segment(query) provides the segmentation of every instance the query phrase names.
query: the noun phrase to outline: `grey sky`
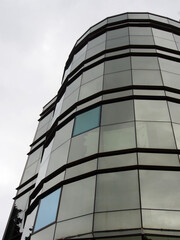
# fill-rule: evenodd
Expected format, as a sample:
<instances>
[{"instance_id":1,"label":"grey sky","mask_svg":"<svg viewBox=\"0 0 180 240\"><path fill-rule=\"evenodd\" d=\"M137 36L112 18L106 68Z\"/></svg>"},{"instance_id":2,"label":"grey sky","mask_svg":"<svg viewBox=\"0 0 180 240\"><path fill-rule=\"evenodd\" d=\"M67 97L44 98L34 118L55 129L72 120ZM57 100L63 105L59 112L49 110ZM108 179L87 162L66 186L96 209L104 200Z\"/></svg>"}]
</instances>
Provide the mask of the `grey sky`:
<instances>
[{"instance_id":1,"label":"grey sky","mask_svg":"<svg viewBox=\"0 0 180 240\"><path fill-rule=\"evenodd\" d=\"M43 106L52 98L54 97L59 89L64 66L69 54L77 39L91 26L109 16L125 12L136 11L146 11L169 17L179 21L180 17L180 0L114 0L0 0L0 95L1 125L0 123L1 142L0 203L0 237L2 236L13 203L12 199L16 193L15 189L19 184L20 178L27 158L26 154L29 150L29 145L32 141L34 136L38 118Z\"/></svg>"}]
</instances>

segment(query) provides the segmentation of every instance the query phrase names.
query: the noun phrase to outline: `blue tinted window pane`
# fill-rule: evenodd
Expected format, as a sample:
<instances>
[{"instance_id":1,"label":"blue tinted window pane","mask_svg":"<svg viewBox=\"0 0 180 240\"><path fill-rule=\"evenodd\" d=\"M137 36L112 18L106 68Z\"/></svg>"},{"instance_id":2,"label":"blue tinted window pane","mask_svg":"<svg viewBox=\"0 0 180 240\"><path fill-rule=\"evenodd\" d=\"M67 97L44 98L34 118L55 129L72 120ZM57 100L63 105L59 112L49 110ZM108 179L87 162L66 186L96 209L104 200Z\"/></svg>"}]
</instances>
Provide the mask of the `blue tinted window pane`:
<instances>
[{"instance_id":1,"label":"blue tinted window pane","mask_svg":"<svg viewBox=\"0 0 180 240\"><path fill-rule=\"evenodd\" d=\"M47 196L41 200L41 201L37 217L35 226L34 231L36 231L55 221L56 217L58 204L59 200L60 193L60 189L58 189Z\"/></svg>"},{"instance_id":2,"label":"blue tinted window pane","mask_svg":"<svg viewBox=\"0 0 180 240\"><path fill-rule=\"evenodd\" d=\"M74 128L73 135L74 136L89 130L99 126L100 118L100 107L98 107L88 111L81 114L76 117L75 122Z\"/></svg>"}]
</instances>

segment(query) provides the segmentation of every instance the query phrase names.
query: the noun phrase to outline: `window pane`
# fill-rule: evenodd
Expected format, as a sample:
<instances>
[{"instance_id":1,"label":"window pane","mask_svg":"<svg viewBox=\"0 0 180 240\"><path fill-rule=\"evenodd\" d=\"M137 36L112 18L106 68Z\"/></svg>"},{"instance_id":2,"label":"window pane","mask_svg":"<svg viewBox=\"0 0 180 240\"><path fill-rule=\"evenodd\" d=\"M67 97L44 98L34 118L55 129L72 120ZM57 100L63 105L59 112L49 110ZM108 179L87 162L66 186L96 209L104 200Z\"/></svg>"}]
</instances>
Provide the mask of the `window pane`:
<instances>
[{"instance_id":1,"label":"window pane","mask_svg":"<svg viewBox=\"0 0 180 240\"><path fill-rule=\"evenodd\" d=\"M119 167L132 165L136 165L137 163L137 158L136 153L129 153L131 154L126 154L111 156L103 157L98 159L98 169L114 168Z\"/></svg>"},{"instance_id":2,"label":"window pane","mask_svg":"<svg viewBox=\"0 0 180 240\"><path fill-rule=\"evenodd\" d=\"M171 124L167 123L159 122L137 122L137 137L138 147L147 148L171 148L169 149L175 148L174 136L173 136Z\"/></svg>"},{"instance_id":3,"label":"window pane","mask_svg":"<svg viewBox=\"0 0 180 240\"><path fill-rule=\"evenodd\" d=\"M146 165L158 165L175 166L179 166L179 159L177 154L169 154L153 153L138 153L138 160L139 164Z\"/></svg>"},{"instance_id":4,"label":"window pane","mask_svg":"<svg viewBox=\"0 0 180 240\"><path fill-rule=\"evenodd\" d=\"M114 212L96 213L95 215L94 226L94 230L97 231L116 230L123 229L140 228L141 226L140 211L136 210L133 210L129 211L118 211Z\"/></svg>"},{"instance_id":5,"label":"window pane","mask_svg":"<svg viewBox=\"0 0 180 240\"><path fill-rule=\"evenodd\" d=\"M147 100L146 100L135 100L135 110L136 120L145 120L154 121L152 120L159 121L170 121L169 114L166 101Z\"/></svg>"},{"instance_id":6,"label":"window pane","mask_svg":"<svg viewBox=\"0 0 180 240\"><path fill-rule=\"evenodd\" d=\"M124 172L118 172L103 174L99 174L97 177L96 198L96 203L95 210L96 212L103 211L109 211L116 210L129 209L138 208L140 207L139 203L139 199L138 180L137 171L126 171Z\"/></svg>"},{"instance_id":7,"label":"window pane","mask_svg":"<svg viewBox=\"0 0 180 240\"><path fill-rule=\"evenodd\" d=\"M133 105L133 101L122 101L124 102L119 102L110 104L106 104L102 106L102 120L101 124L104 125L112 124L117 123L126 122L134 120L134 114Z\"/></svg>"},{"instance_id":8,"label":"window pane","mask_svg":"<svg viewBox=\"0 0 180 240\"><path fill-rule=\"evenodd\" d=\"M133 84L136 85L162 85L162 81L160 73L160 71L146 70L133 70L132 72L133 80Z\"/></svg>"},{"instance_id":9,"label":"window pane","mask_svg":"<svg viewBox=\"0 0 180 240\"><path fill-rule=\"evenodd\" d=\"M120 29L112 30L107 32L107 40L118 38L118 39L125 36L128 36L128 28L122 28Z\"/></svg>"},{"instance_id":10,"label":"window pane","mask_svg":"<svg viewBox=\"0 0 180 240\"><path fill-rule=\"evenodd\" d=\"M76 115L74 128L73 132L73 136L75 136L84 132L90 130L99 126L100 118L100 107L98 107L83 113L77 116Z\"/></svg>"},{"instance_id":11,"label":"window pane","mask_svg":"<svg viewBox=\"0 0 180 240\"><path fill-rule=\"evenodd\" d=\"M41 200L40 205L38 212L38 213L35 226L34 231L36 231L55 221L56 217L57 210L59 199L60 193L60 189L58 189L47 196Z\"/></svg>"},{"instance_id":12,"label":"window pane","mask_svg":"<svg viewBox=\"0 0 180 240\"><path fill-rule=\"evenodd\" d=\"M65 221L57 223L56 231L54 240L55 239L65 239L70 237L68 236L78 236L78 239L84 239L81 237L77 235L82 234L88 233L92 231L93 217L93 215L91 214L89 215L88 215ZM88 237L87 239L89 239Z\"/></svg>"},{"instance_id":13,"label":"window pane","mask_svg":"<svg viewBox=\"0 0 180 240\"><path fill-rule=\"evenodd\" d=\"M170 87L174 88L178 89L176 88L180 89L180 76L179 74L175 74L163 71L162 70L162 74L164 85Z\"/></svg>"},{"instance_id":14,"label":"window pane","mask_svg":"<svg viewBox=\"0 0 180 240\"><path fill-rule=\"evenodd\" d=\"M152 36L130 36L130 44L134 44L135 46L135 44L146 45L154 45L154 41Z\"/></svg>"},{"instance_id":15,"label":"window pane","mask_svg":"<svg viewBox=\"0 0 180 240\"><path fill-rule=\"evenodd\" d=\"M119 124L115 125L105 126L101 128L100 150L102 152L119 150L123 149L134 148L136 144L135 143L134 123L130 122L130 123Z\"/></svg>"},{"instance_id":16,"label":"window pane","mask_svg":"<svg viewBox=\"0 0 180 240\"><path fill-rule=\"evenodd\" d=\"M103 75L104 68L104 64L102 64L104 63L100 64L94 67L89 70L88 70L83 73L82 84L87 83L89 81L99 77L102 75Z\"/></svg>"},{"instance_id":17,"label":"window pane","mask_svg":"<svg viewBox=\"0 0 180 240\"><path fill-rule=\"evenodd\" d=\"M160 67L162 70L178 74L180 74L180 63L178 62L173 61L165 59L159 58Z\"/></svg>"},{"instance_id":18,"label":"window pane","mask_svg":"<svg viewBox=\"0 0 180 240\"><path fill-rule=\"evenodd\" d=\"M101 91L102 89L102 87L103 77L99 77L101 78L98 78L87 83L81 86L80 90L79 99L80 100L88 97Z\"/></svg>"},{"instance_id":19,"label":"window pane","mask_svg":"<svg viewBox=\"0 0 180 240\"><path fill-rule=\"evenodd\" d=\"M158 62L156 57L132 57L132 69L159 69L159 67Z\"/></svg>"},{"instance_id":20,"label":"window pane","mask_svg":"<svg viewBox=\"0 0 180 240\"><path fill-rule=\"evenodd\" d=\"M68 162L71 162L88 156L93 154L97 153L98 149L99 133L99 128L96 128L92 130L79 135L74 137L71 141L71 143L69 155Z\"/></svg>"},{"instance_id":21,"label":"window pane","mask_svg":"<svg viewBox=\"0 0 180 240\"><path fill-rule=\"evenodd\" d=\"M146 35L147 37L147 35L151 36L152 34L151 28L143 27L129 27L130 36L131 35L141 35L139 36Z\"/></svg>"},{"instance_id":22,"label":"window pane","mask_svg":"<svg viewBox=\"0 0 180 240\"><path fill-rule=\"evenodd\" d=\"M127 86L131 85L131 72L129 71L121 71L123 72L119 72L111 74L106 74L104 77L104 87L105 91L107 89L111 89L121 87Z\"/></svg>"},{"instance_id":23,"label":"window pane","mask_svg":"<svg viewBox=\"0 0 180 240\"><path fill-rule=\"evenodd\" d=\"M179 123L180 123L180 104L172 102L168 102L169 107L172 120L172 122Z\"/></svg>"},{"instance_id":24,"label":"window pane","mask_svg":"<svg viewBox=\"0 0 180 240\"><path fill-rule=\"evenodd\" d=\"M180 229L180 212L174 211L167 211L149 210L144 210L142 211L143 223L143 227L147 228L164 229Z\"/></svg>"},{"instance_id":25,"label":"window pane","mask_svg":"<svg viewBox=\"0 0 180 240\"><path fill-rule=\"evenodd\" d=\"M130 69L130 58L129 57L125 58L117 59L105 62L105 74L108 73L117 72Z\"/></svg>"},{"instance_id":26,"label":"window pane","mask_svg":"<svg viewBox=\"0 0 180 240\"><path fill-rule=\"evenodd\" d=\"M114 48L119 47L121 47L129 44L129 37L123 37L119 38L110 40L107 41L106 45L106 49Z\"/></svg>"},{"instance_id":27,"label":"window pane","mask_svg":"<svg viewBox=\"0 0 180 240\"><path fill-rule=\"evenodd\" d=\"M88 178L71 183L63 186L61 201L60 206L58 217L58 221L68 219L79 216L91 213L93 212L94 201L95 185L95 176Z\"/></svg>"}]
</instances>

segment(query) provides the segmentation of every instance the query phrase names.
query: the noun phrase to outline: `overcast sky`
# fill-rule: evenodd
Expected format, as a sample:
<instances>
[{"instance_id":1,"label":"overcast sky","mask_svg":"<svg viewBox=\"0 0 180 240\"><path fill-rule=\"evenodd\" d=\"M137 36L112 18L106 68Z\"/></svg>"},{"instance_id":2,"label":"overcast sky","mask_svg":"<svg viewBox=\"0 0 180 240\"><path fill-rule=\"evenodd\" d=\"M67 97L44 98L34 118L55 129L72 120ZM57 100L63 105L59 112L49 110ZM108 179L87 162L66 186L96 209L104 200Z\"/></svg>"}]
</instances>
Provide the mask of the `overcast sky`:
<instances>
[{"instance_id":1,"label":"overcast sky","mask_svg":"<svg viewBox=\"0 0 180 240\"><path fill-rule=\"evenodd\" d=\"M1 148L0 183L0 239L1 239L13 203L12 199L16 193L15 189L19 184L22 173L28 155L26 155L30 148L37 125L37 120L43 107L49 100L55 96L60 86L64 66L69 54L77 39L91 26L109 16L125 12L136 11L146 11L169 17L179 21L180 17L180 0L78 0L0 0L0 110L1 114L0 133Z\"/></svg>"}]
</instances>

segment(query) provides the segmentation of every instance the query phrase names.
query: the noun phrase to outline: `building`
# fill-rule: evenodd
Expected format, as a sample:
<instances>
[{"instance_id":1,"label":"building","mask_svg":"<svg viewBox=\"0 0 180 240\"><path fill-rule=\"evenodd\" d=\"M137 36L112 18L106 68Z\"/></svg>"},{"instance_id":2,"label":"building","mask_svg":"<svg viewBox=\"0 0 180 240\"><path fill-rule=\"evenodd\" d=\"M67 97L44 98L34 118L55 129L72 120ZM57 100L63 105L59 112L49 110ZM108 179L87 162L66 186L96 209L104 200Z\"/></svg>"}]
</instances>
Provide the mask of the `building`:
<instances>
[{"instance_id":1,"label":"building","mask_svg":"<svg viewBox=\"0 0 180 240\"><path fill-rule=\"evenodd\" d=\"M4 236L4 240L36 240L81 239L150 240L174 240L180 237L180 162L179 158L180 146L180 23L171 19L147 13L126 13L108 18L90 28L76 43L67 61L61 87L56 97L45 106L40 116L39 123L20 184L18 188L13 209Z\"/></svg>"}]
</instances>

